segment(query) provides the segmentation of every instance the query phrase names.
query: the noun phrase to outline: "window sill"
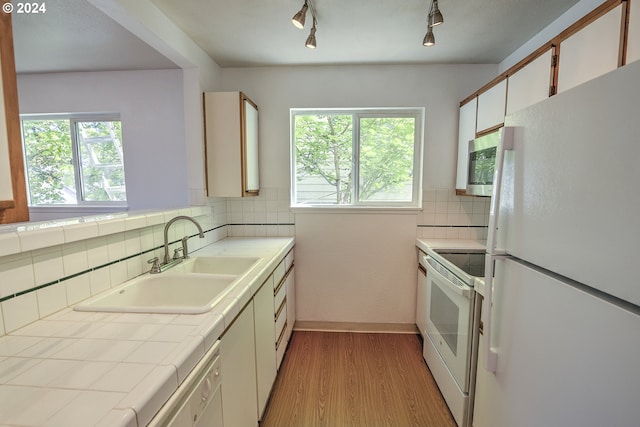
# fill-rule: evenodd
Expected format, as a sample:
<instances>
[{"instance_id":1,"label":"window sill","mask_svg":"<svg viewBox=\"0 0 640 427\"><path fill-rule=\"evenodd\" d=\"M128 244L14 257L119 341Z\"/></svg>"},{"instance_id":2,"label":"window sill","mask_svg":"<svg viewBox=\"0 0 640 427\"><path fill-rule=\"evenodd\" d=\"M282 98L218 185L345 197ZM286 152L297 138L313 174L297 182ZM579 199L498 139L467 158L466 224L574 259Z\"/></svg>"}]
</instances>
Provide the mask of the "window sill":
<instances>
[{"instance_id":1,"label":"window sill","mask_svg":"<svg viewBox=\"0 0 640 427\"><path fill-rule=\"evenodd\" d=\"M30 212L37 213L71 213L75 214L96 213L107 213L128 211L127 205L40 205L38 206L29 206L28 208Z\"/></svg>"},{"instance_id":2,"label":"window sill","mask_svg":"<svg viewBox=\"0 0 640 427\"><path fill-rule=\"evenodd\" d=\"M325 207L319 206L291 206L291 211L296 214L300 214L311 213L315 214L319 213L334 214L364 214L368 213L377 214L415 214L421 212L422 208L411 206L394 207L386 206L329 206Z\"/></svg>"}]
</instances>

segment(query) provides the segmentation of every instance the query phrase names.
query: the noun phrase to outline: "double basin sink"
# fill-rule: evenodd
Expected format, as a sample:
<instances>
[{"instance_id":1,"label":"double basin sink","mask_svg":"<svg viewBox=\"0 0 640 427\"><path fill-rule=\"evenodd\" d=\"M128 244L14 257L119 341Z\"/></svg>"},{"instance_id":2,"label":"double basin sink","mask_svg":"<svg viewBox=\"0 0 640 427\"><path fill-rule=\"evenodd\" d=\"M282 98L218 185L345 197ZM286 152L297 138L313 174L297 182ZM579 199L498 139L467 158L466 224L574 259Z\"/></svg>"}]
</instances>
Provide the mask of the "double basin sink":
<instances>
[{"instance_id":1,"label":"double basin sink","mask_svg":"<svg viewBox=\"0 0 640 427\"><path fill-rule=\"evenodd\" d=\"M195 314L207 312L228 294L239 278L253 268L260 258L246 257L230 257L202 256L187 259L168 270L157 274L146 274L133 279L100 296L91 299L74 307L76 311L124 312L153 313Z\"/></svg>"}]
</instances>

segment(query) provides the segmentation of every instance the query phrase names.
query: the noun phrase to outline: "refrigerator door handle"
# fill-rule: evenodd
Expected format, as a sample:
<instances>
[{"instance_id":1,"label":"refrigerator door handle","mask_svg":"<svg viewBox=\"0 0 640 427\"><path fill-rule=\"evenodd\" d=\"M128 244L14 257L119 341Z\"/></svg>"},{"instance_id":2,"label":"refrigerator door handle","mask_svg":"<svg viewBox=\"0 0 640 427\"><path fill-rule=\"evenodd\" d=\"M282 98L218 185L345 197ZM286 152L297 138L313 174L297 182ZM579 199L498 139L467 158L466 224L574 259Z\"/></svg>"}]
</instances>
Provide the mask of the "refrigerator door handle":
<instances>
[{"instance_id":1,"label":"refrigerator door handle","mask_svg":"<svg viewBox=\"0 0 640 427\"><path fill-rule=\"evenodd\" d=\"M485 351L485 369L489 372L496 372L497 366L497 351L492 346L491 338L492 332L492 301L493 287L494 263L495 257L487 253L485 263L485 292L483 304L484 321L483 330L486 342Z\"/></svg>"},{"instance_id":2,"label":"refrigerator door handle","mask_svg":"<svg viewBox=\"0 0 640 427\"><path fill-rule=\"evenodd\" d=\"M514 127L505 126L502 131L494 171L492 194L490 206L490 211L488 231L487 242L487 252L490 254L496 254L497 236L497 231L502 183L502 178L504 166L505 154L505 150L513 150L514 132Z\"/></svg>"}]
</instances>

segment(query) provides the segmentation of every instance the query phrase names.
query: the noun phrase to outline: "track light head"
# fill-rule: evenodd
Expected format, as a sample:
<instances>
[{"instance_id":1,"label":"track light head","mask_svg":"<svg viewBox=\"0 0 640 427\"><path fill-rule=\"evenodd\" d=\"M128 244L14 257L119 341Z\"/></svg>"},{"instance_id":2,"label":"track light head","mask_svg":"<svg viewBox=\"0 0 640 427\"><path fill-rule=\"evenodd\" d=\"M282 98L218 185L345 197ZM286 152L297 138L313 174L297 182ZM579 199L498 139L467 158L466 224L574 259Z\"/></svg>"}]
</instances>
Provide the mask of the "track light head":
<instances>
[{"instance_id":1,"label":"track light head","mask_svg":"<svg viewBox=\"0 0 640 427\"><path fill-rule=\"evenodd\" d=\"M438 7L438 0L433 0L432 5L430 16L431 16L431 21L430 26L435 26L439 25L443 23L443 17Z\"/></svg>"},{"instance_id":2,"label":"track light head","mask_svg":"<svg viewBox=\"0 0 640 427\"><path fill-rule=\"evenodd\" d=\"M430 26L423 40L423 46L427 46L427 47L435 45L435 39L434 34L431 28Z\"/></svg>"},{"instance_id":3,"label":"track light head","mask_svg":"<svg viewBox=\"0 0 640 427\"><path fill-rule=\"evenodd\" d=\"M308 5L306 0L303 6L300 11L299 11L293 16L292 20L292 24L296 27L300 29L304 28L305 19L306 17L306 13L308 9Z\"/></svg>"},{"instance_id":4,"label":"track light head","mask_svg":"<svg viewBox=\"0 0 640 427\"><path fill-rule=\"evenodd\" d=\"M423 40L423 46L433 46L435 43L435 38L432 27L433 27L432 22L433 18L431 14L429 14L428 19L427 32Z\"/></svg>"},{"instance_id":5,"label":"track light head","mask_svg":"<svg viewBox=\"0 0 640 427\"><path fill-rule=\"evenodd\" d=\"M316 31L315 19L314 18L314 23L312 27L309 35L305 43L306 48L315 49L316 47L316 39L315 35Z\"/></svg>"}]
</instances>

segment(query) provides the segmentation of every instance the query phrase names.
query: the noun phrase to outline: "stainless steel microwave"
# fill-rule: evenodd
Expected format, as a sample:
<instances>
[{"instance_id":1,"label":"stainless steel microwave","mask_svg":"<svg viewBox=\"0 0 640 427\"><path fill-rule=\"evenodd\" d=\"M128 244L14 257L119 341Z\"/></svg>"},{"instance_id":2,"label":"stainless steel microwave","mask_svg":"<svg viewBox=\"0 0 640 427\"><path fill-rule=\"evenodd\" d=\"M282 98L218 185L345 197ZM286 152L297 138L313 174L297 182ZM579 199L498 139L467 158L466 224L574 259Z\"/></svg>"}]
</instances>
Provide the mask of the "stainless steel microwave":
<instances>
[{"instance_id":1,"label":"stainless steel microwave","mask_svg":"<svg viewBox=\"0 0 640 427\"><path fill-rule=\"evenodd\" d=\"M466 194L478 196L491 196L492 194L494 175L497 155L502 129L475 139L469 142L468 172L466 190Z\"/></svg>"}]
</instances>

